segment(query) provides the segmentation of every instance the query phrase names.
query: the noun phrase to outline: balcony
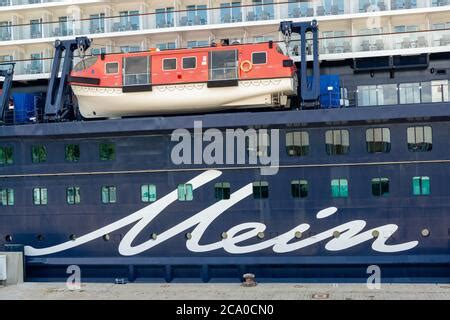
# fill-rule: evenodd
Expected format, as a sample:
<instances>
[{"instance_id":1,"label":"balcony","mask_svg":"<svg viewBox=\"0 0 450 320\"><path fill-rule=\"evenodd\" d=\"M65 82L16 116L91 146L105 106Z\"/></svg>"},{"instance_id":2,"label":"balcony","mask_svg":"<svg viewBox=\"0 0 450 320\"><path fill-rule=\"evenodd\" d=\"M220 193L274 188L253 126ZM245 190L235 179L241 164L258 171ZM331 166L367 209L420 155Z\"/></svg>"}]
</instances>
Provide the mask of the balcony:
<instances>
[{"instance_id":1,"label":"balcony","mask_svg":"<svg viewBox=\"0 0 450 320\"><path fill-rule=\"evenodd\" d=\"M55 2L62 2L62 0L0 0L0 7L13 6L25 5L36 4L48 3Z\"/></svg>"}]
</instances>

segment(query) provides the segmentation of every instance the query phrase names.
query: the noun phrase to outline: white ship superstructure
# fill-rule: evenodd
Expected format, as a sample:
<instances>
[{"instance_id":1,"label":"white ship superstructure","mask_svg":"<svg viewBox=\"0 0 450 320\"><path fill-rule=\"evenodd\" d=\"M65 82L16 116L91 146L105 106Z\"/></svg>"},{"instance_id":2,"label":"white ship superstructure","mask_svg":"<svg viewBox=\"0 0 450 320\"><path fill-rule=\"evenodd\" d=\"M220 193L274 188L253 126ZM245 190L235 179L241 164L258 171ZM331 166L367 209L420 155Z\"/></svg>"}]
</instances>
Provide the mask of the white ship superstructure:
<instances>
[{"instance_id":1,"label":"white ship superstructure","mask_svg":"<svg viewBox=\"0 0 450 320\"><path fill-rule=\"evenodd\" d=\"M15 80L26 80L45 79L49 77L54 41L81 35L87 35L95 41L89 54L137 51L153 48L166 49L186 47L206 46L215 41L226 38L243 43L283 39L277 29L282 20L305 21L316 19L320 26L320 60L333 60L396 55L413 55L424 53L449 52L450 46L450 0L323 0L304 2L277 0L251 0L235 1L217 0L133 1L101 0L70 0L62 1L40 0L0 0L0 62L16 61Z\"/></svg>"}]
</instances>

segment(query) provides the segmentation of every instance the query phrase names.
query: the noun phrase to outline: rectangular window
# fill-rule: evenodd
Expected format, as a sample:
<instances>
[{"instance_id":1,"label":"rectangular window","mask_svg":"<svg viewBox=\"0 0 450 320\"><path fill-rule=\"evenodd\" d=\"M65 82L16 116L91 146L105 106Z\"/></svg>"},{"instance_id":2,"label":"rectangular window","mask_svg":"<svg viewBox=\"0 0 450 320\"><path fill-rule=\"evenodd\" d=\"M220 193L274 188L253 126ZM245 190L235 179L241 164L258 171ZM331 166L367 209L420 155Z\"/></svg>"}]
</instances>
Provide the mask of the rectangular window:
<instances>
[{"instance_id":1,"label":"rectangular window","mask_svg":"<svg viewBox=\"0 0 450 320\"><path fill-rule=\"evenodd\" d=\"M150 83L150 61L149 57L145 56L141 56L139 57L125 57L123 60L123 82L124 86L139 85L146 85Z\"/></svg>"},{"instance_id":2,"label":"rectangular window","mask_svg":"<svg viewBox=\"0 0 450 320\"><path fill-rule=\"evenodd\" d=\"M34 188L33 191L33 201L35 205L47 205L48 203L47 193L47 189L45 188Z\"/></svg>"},{"instance_id":3,"label":"rectangular window","mask_svg":"<svg viewBox=\"0 0 450 320\"><path fill-rule=\"evenodd\" d=\"M0 206L13 206L14 204L14 190L9 188L0 188Z\"/></svg>"},{"instance_id":4,"label":"rectangular window","mask_svg":"<svg viewBox=\"0 0 450 320\"><path fill-rule=\"evenodd\" d=\"M156 186L152 184L147 184L149 185L142 185L141 188L141 201L145 203L153 202L156 201Z\"/></svg>"},{"instance_id":5,"label":"rectangular window","mask_svg":"<svg viewBox=\"0 0 450 320\"><path fill-rule=\"evenodd\" d=\"M120 63L116 62L105 63L106 74L118 74L119 70L119 64Z\"/></svg>"},{"instance_id":6,"label":"rectangular window","mask_svg":"<svg viewBox=\"0 0 450 320\"><path fill-rule=\"evenodd\" d=\"M178 185L178 200L181 201L192 201L193 199L193 186L190 184L182 184Z\"/></svg>"},{"instance_id":7,"label":"rectangular window","mask_svg":"<svg viewBox=\"0 0 450 320\"><path fill-rule=\"evenodd\" d=\"M232 80L237 79L238 75L237 71L238 69L238 59L237 50L229 50L225 51L211 51L209 54L209 81Z\"/></svg>"},{"instance_id":8,"label":"rectangular window","mask_svg":"<svg viewBox=\"0 0 450 320\"><path fill-rule=\"evenodd\" d=\"M414 152L426 152L432 150L432 128L429 126L418 126L414 127L407 128L407 134L408 150Z\"/></svg>"},{"instance_id":9,"label":"rectangular window","mask_svg":"<svg viewBox=\"0 0 450 320\"><path fill-rule=\"evenodd\" d=\"M386 128L372 128L366 130L366 141L367 151L370 153L386 153L390 152L391 146L390 129Z\"/></svg>"},{"instance_id":10,"label":"rectangular window","mask_svg":"<svg viewBox=\"0 0 450 320\"><path fill-rule=\"evenodd\" d=\"M347 154L349 151L349 134L348 130L327 130L326 133L326 150L328 155L338 155Z\"/></svg>"},{"instance_id":11,"label":"rectangular window","mask_svg":"<svg viewBox=\"0 0 450 320\"><path fill-rule=\"evenodd\" d=\"M412 183L413 187L413 195L417 196L422 195L430 195L430 178L426 176L423 176L419 177L413 177Z\"/></svg>"},{"instance_id":12,"label":"rectangular window","mask_svg":"<svg viewBox=\"0 0 450 320\"><path fill-rule=\"evenodd\" d=\"M99 149L100 147L99 153L100 151L100 160L103 161L111 161L115 159L115 145L112 143L101 143Z\"/></svg>"},{"instance_id":13,"label":"rectangular window","mask_svg":"<svg viewBox=\"0 0 450 320\"><path fill-rule=\"evenodd\" d=\"M290 156L306 156L309 152L309 136L308 132L289 132L287 133L286 134L286 146L287 154Z\"/></svg>"},{"instance_id":14,"label":"rectangular window","mask_svg":"<svg viewBox=\"0 0 450 320\"><path fill-rule=\"evenodd\" d=\"M65 157L66 161L71 162L78 162L80 158L80 149L79 145L66 145L65 150Z\"/></svg>"},{"instance_id":15,"label":"rectangular window","mask_svg":"<svg viewBox=\"0 0 450 320\"><path fill-rule=\"evenodd\" d=\"M253 193L254 199L265 199L269 197L269 183L264 181L260 181L258 182L254 182L253 185Z\"/></svg>"},{"instance_id":16,"label":"rectangular window","mask_svg":"<svg viewBox=\"0 0 450 320\"><path fill-rule=\"evenodd\" d=\"M35 163L41 163L46 162L47 159L47 155L45 146L39 145L34 145L36 146L32 146L32 162Z\"/></svg>"},{"instance_id":17,"label":"rectangular window","mask_svg":"<svg viewBox=\"0 0 450 320\"><path fill-rule=\"evenodd\" d=\"M344 198L348 197L348 180L346 179L335 179L331 181L331 187L332 197L335 198Z\"/></svg>"},{"instance_id":18,"label":"rectangular window","mask_svg":"<svg viewBox=\"0 0 450 320\"><path fill-rule=\"evenodd\" d=\"M195 69L196 67L196 57L185 57L187 58L183 58L182 63L183 61L183 69Z\"/></svg>"},{"instance_id":19,"label":"rectangular window","mask_svg":"<svg viewBox=\"0 0 450 320\"><path fill-rule=\"evenodd\" d=\"M165 71L176 70L177 68L177 59L175 58L172 58L168 59L163 59L163 70Z\"/></svg>"},{"instance_id":20,"label":"rectangular window","mask_svg":"<svg viewBox=\"0 0 450 320\"><path fill-rule=\"evenodd\" d=\"M255 52L253 53L252 54L252 63L256 65L259 64L266 64L267 62L267 53L265 52Z\"/></svg>"},{"instance_id":21,"label":"rectangular window","mask_svg":"<svg viewBox=\"0 0 450 320\"><path fill-rule=\"evenodd\" d=\"M102 189L102 203L107 204L109 204L116 203L117 199L116 194L116 187L114 186L103 186Z\"/></svg>"},{"instance_id":22,"label":"rectangular window","mask_svg":"<svg viewBox=\"0 0 450 320\"><path fill-rule=\"evenodd\" d=\"M388 195L389 193L389 179L387 178L376 178L371 180L372 190L372 195L380 197L378 196Z\"/></svg>"},{"instance_id":23,"label":"rectangular window","mask_svg":"<svg viewBox=\"0 0 450 320\"><path fill-rule=\"evenodd\" d=\"M306 198L308 195L308 181L304 180L295 180L291 182L291 193L293 198Z\"/></svg>"},{"instance_id":24,"label":"rectangular window","mask_svg":"<svg viewBox=\"0 0 450 320\"><path fill-rule=\"evenodd\" d=\"M225 183L219 183L215 184L215 198L218 200L226 200L230 199L230 192L231 188L230 187L230 183L229 183L223 182Z\"/></svg>"},{"instance_id":25,"label":"rectangular window","mask_svg":"<svg viewBox=\"0 0 450 320\"><path fill-rule=\"evenodd\" d=\"M0 147L0 165L12 165L14 162L13 153L14 155L13 148L14 147Z\"/></svg>"},{"instance_id":26,"label":"rectangular window","mask_svg":"<svg viewBox=\"0 0 450 320\"><path fill-rule=\"evenodd\" d=\"M80 192L80 188L78 187L69 187L66 189L66 193L67 203L70 205L80 204L81 200Z\"/></svg>"}]
</instances>

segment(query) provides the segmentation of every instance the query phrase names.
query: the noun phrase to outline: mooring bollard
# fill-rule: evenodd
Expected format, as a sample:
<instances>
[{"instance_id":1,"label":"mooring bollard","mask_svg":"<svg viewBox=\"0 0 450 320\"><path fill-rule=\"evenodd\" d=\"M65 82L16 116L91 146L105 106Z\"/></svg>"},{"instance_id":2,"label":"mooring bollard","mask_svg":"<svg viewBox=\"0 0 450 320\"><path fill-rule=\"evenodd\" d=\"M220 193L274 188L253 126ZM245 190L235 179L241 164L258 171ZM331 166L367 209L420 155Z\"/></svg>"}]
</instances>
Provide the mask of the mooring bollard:
<instances>
[{"instance_id":1,"label":"mooring bollard","mask_svg":"<svg viewBox=\"0 0 450 320\"><path fill-rule=\"evenodd\" d=\"M250 273L248 273L243 275L244 281L242 284L242 286L247 287L253 287L257 285L256 281L255 280L255 275Z\"/></svg>"}]
</instances>

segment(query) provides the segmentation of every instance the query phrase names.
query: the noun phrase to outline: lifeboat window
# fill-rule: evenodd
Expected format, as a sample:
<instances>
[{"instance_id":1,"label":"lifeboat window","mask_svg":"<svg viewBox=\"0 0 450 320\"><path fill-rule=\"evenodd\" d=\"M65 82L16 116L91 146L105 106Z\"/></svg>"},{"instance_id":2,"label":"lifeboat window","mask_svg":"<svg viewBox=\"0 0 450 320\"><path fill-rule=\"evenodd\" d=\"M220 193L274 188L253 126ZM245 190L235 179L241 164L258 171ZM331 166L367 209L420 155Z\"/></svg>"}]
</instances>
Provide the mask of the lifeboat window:
<instances>
[{"instance_id":1,"label":"lifeboat window","mask_svg":"<svg viewBox=\"0 0 450 320\"><path fill-rule=\"evenodd\" d=\"M259 64L266 64L267 62L267 53L265 52L255 52L253 53L252 54L252 63L256 65Z\"/></svg>"},{"instance_id":2,"label":"lifeboat window","mask_svg":"<svg viewBox=\"0 0 450 320\"><path fill-rule=\"evenodd\" d=\"M97 56L93 56L88 58L87 58L79 62L74 66L73 71L78 72L85 70L91 67L97 62L98 58Z\"/></svg>"},{"instance_id":3,"label":"lifeboat window","mask_svg":"<svg viewBox=\"0 0 450 320\"><path fill-rule=\"evenodd\" d=\"M210 74L209 76L211 81L230 80L237 79L238 60L237 55L237 50L228 50L226 51L214 51L210 52L209 57L209 68Z\"/></svg>"},{"instance_id":4,"label":"lifeboat window","mask_svg":"<svg viewBox=\"0 0 450 320\"><path fill-rule=\"evenodd\" d=\"M148 56L140 56L138 57L130 57L124 58L124 76L123 82L125 86L140 85L145 85L150 83L150 74L149 70L150 70L149 64L150 61Z\"/></svg>"},{"instance_id":5,"label":"lifeboat window","mask_svg":"<svg viewBox=\"0 0 450 320\"><path fill-rule=\"evenodd\" d=\"M183 69L195 69L196 67L197 61L196 57L186 57L184 58L183 59Z\"/></svg>"},{"instance_id":6,"label":"lifeboat window","mask_svg":"<svg viewBox=\"0 0 450 320\"><path fill-rule=\"evenodd\" d=\"M170 58L166 59L163 59L163 70L165 71L176 70L177 68L177 59L175 58Z\"/></svg>"},{"instance_id":7,"label":"lifeboat window","mask_svg":"<svg viewBox=\"0 0 450 320\"><path fill-rule=\"evenodd\" d=\"M113 62L109 63L106 63L105 68L106 74L118 74L119 72L119 66L118 62Z\"/></svg>"}]
</instances>

